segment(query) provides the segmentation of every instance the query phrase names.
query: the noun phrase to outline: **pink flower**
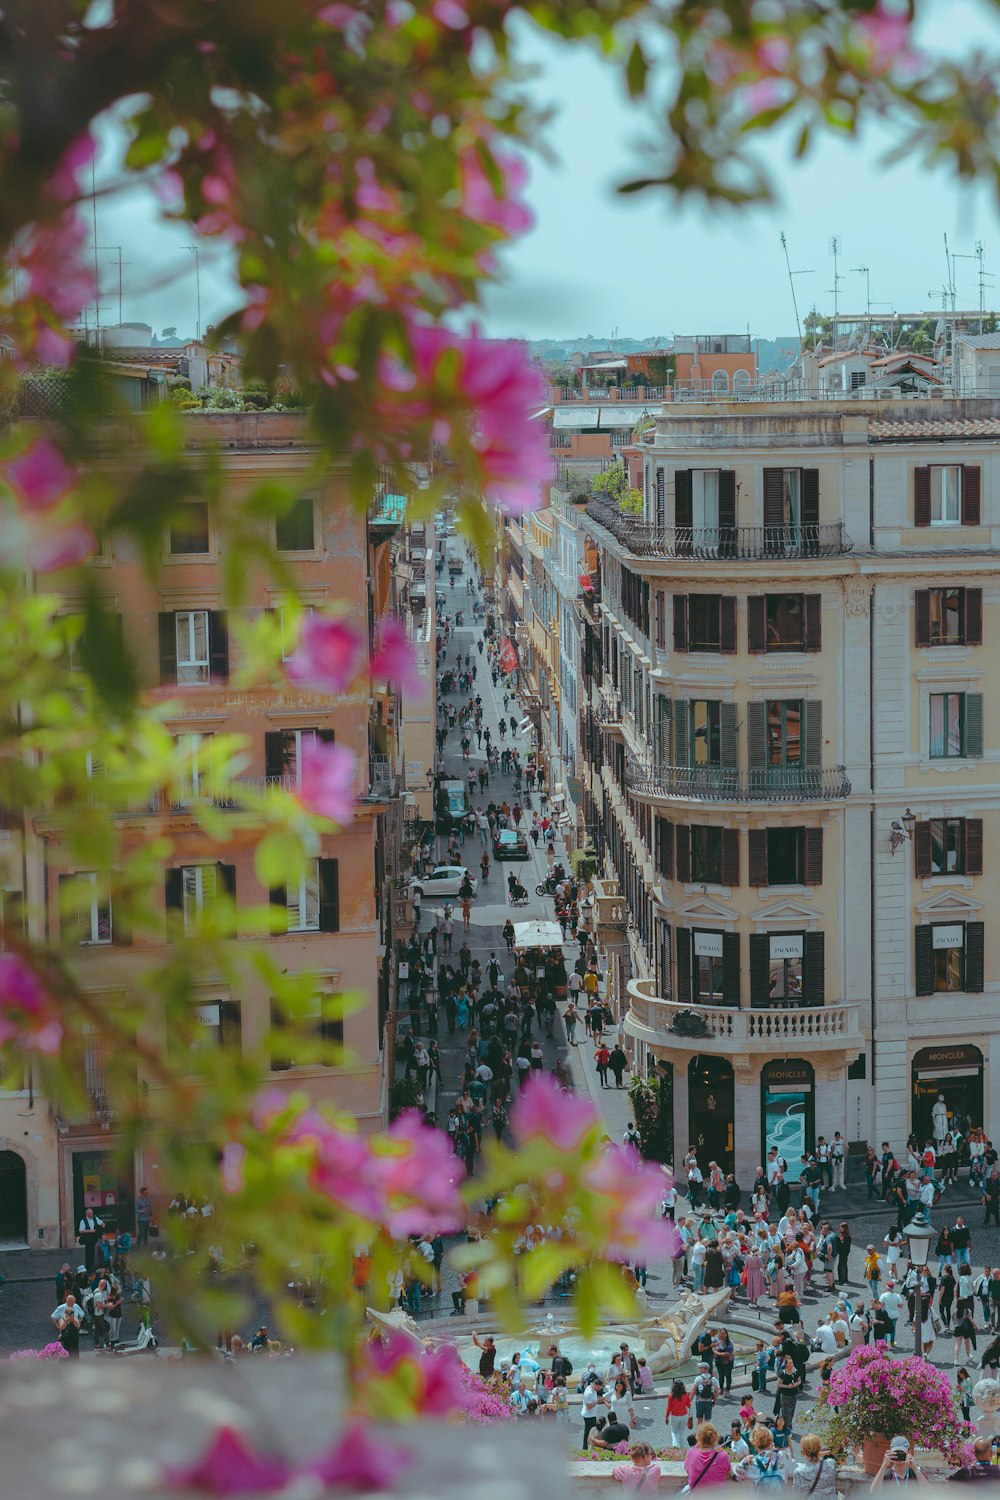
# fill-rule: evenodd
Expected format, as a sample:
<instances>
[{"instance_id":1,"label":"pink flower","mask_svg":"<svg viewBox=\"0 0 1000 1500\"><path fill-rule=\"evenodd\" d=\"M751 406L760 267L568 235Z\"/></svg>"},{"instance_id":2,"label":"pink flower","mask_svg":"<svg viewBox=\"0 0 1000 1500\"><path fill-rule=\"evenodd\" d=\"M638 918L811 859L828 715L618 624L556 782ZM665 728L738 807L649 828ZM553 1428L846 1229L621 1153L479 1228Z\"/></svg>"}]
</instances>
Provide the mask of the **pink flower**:
<instances>
[{"instance_id":1,"label":"pink flower","mask_svg":"<svg viewBox=\"0 0 1000 1500\"><path fill-rule=\"evenodd\" d=\"M77 197L81 191L80 174L91 163L96 151L95 141L88 131L76 138L65 151L58 166L46 185L47 196L57 202L68 202Z\"/></svg>"},{"instance_id":2,"label":"pink flower","mask_svg":"<svg viewBox=\"0 0 1000 1500\"><path fill-rule=\"evenodd\" d=\"M62 334L45 323L39 323L35 330L33 350L39 364L67 368L72 362L75 350L75 341L67 335Z\"/></svg>"},{"instance_id":3,"label":"pink flower","mask_svg":"<svg viewBox=\"0 0 1000 1500\"><path fill-rule=\"evenodd\" d=\"M586 1167L583 1179L587 1188L599 1194L607 1205L607 1236L606 1253L609 1258L646 1260L671 1255L679 1243L678 1232L672 1222L659 1216L664 1179L658 1168L642 1160L635 1151L613 1145Z\"/></svg>"},{"instance_id":4,"label":"pink flower","mask_svg":"<svg viewBox=\"0 0 1000 1500\"><path fill-rule=\"evenodd\" d=\"M445 1416L464 1408L467 1369L453 1348L445 1345L436 1350L417 1354L410 1339L395 1330L364 1345L357 1377L362 1388L374 1381L400 1381L406 1390L413 1393L413 1407L418 1414L432 1417Z\"/></svg>"},{"instance_id":5,"label":"pink flower","mask_svg":"<svg viewBox=\"0 0 1000 1500\"><path fill-rule=\"evenodd\" d=\"M412 1462L409 1452L390 1446L381 1438L373 1438L367 1426L355 1421L345 1428L338 1439L328 1450L309 1461L298 1470L299 1474L315 1476L324 1484L362 1493L370 1493L389 1488Z\"/></svg>"},{"instance_id":6,"label":"pink flower","mask_svg":"<svg viewBox=\"0 0 1000 1500\"><path fill-rule=\"evenodd\" d=\"M165 1465L163 1471L163 1483L216 1496L254 1495L278 1492L286 1487L291 1477L291 1470L284 1459L261 1453L233 1428L222 1427L215 1432L209 1446L198 1460L184 1465Z\"/></svg>"},{"instance_id":7,"label":"pink flower","mask_svg":"<svg viewBox=\"0 0 1000 1500\"><path fill-rule=\"evenodd\" d=\"M17 954L0 952L0 1045L15 1039L21 1048L49 1055L58 1052L63 1033L62 1026L56 1017L50 1000L36 974Z\"/></svg>"},{"instance_id":8,"label":"pink flower","mask_svg":"<svg viewBox=\"0 0 1000 1500\"><path fill-rule=\"evenodd\" d=\"M98 544L95 535L80 522L69 522L49 532L41 532L28 542L26 559L37 573L44 575L81 563L95 552Z\"/></svg>"},{"instance_id":9,"label":"pink flower","mask_svg":"<svg viewBox=\"0 0 1000 1500\"><path fill-rule=\"evenodd\" d=\"M246 1148L238 1142L228 1142L221 1151L220 1174L224 1191L230 1194L240 1193L244 1187L244 1164L246 1156Z\"/></svg>"},{"instance_id":10,"label":"pink flower","mask_svg":"<svg viewBox=\"0 0 1000 1500\"><path fill-rule=\"evenodd\" d=\"M346 691L361 670L365 654L364 636L344 618L313 614L303 622L296 650L285 664L285 675L292 681L337 695Z\"/></svg>"},{"instance_id":11,"label":"pink flower","mask_svg":"<svg viewBox=\"0 0 1000 1500\"><path fill-rule=\"evenodd\" d=\"M910 18L906 11L890 11L881 0L869 13L855 15L853 24L860 34L868 55L869 67L874 74L883 73L896 64L912 65L919 60L917 54L909 47L910 31Z\"/></svg>"},{"instance_id":12,"label":"pink flower","mask_svg":"<svg viewBox=\"0 0 1000 1500\"><path fill-rule=\"evenodd\" d=\"M349 1212L378 1223L383 1207L383 1198L370 1170L370 1152L366 1142L358 1135L341 1129L327 1120L314 1109L306 1111L294 1121L283 1139L291 1145L306 1144L314 1148L309 1181L316 1190Z\"/></svg>"},{"instance_id":13,"label":"pink flower","mask_svg":"<svg viewBox=\"0 0 1000 1500\"><path fill-rule=\"evenodd\" d=\"M436 1350L425 1353L421 1361L424 1384L419 1410L422 1414L432 1417L443 1417L464 1408L465 1397L463 1372L466 1368L454 1348L446 1345Z\"/></svg>"},{"instance_id":14,"label":"pink flower","mask_svg":"<svg viewBox=\"0 0 1000 1500\"><path fill-rule=\"evenodd\" d=\"M434 1227L452 1229L462 1222L462 1210L457 1187L458 1165L447 1135L424 1125L415 1110L402 1113L381 1139L379 1145L390 1148L372 1155L370 1172L383 1198L381 1217L394 1236L409 1235Z\"/></svg>"},{"instance_id":15,"label":"pink flower","mask_svg":"<svg viewBox=\"0 0 1000 1500\"><path fill-rule=\"evenodd\" d=\"M776 108L784 102L787 96L787 86L781 81L772 77L767 77L759 80L749 87L743 95L746 115L751 118Z\"/></svg>"},{"instance_id":16,"label":"pink flower","mask_svg":"<svg viewBox=\"0 0 1000 1500\"><path fill-rule=\"evenodd\" d=\"M531 227L533 220L529 209L514 196L522 191L527 179L527 170L523 162L513 157L495 157L503 179L501 191L496 193L475 150L467 150L460 158L462 206L465 217L477 223L491 225L509 236L522 233Z\"/></svg>"},{"instance_id":17,"label":"pink flower","mask_svg":"<svg viewBox=\"0 0 1000 1500\"><path fill-rule=\"evenodd\" d=\"M40 438L7 463L4 476L16 493L24 507L29 510L45 510L56 504L70 490L80 472L69 465L56 445L46 438Z\"/></svg>"},{"instance_id":18,"label":"pink flower","mask_svg":"<svg viewBox=\"0 0 1000 1500\"><path fill-rule=\"evenodd\" d=\"M301 772L298 793L299 800L307 810L342 825L352 820L355 806L354 788L358 761L353 752L345 746L330 744L315 739L303 743L301 753Z\"/></svg>"},{"instance_id":19,"label":"pink flower","mask_svg":"<svg viewBox=\"0 0 1000 1500\"><path fill-rule=\"evenodd\" d=\"M469 27L469 18L467 13L457 0L434 0L431 9L431 13L440 24L449 29L459 31Z\"/></svg>"},{"instance_id":20,"label":"pink flower","mask_svg":"<svg viewBox=\"0 0 1000 1500\"><path fill-rule=\"evenodd\" d=\"M47 303L58 318L65 322L74 321L88 302L96 296L96 279L92 268L85 258L87 250L88 230L82 219L74 211L66 211L54 220L37 224L31 232L27 249L20 260L26 275L29 296Z\"/></svg>"},{"instance_id":21,"label":"pink flower","mask_svg":"<svg viewBox=\"0 0 1000 1500\"><path fill-rule=\"evenodd\" d=\"M387 616L380 621L376 633L376 650L371 662L371 674L374 679L383 679L398 684L404 697L414 698L420 696L423 684L417 668L416 652L407 637L405 625L396 616Z\"/></svg>"},{"instance_id":22,"label":"pink flower","mask_svg":"<svg viewBox=\"0 0 1000 1500\"><path fill-rule=\"evenodd\" d=\"M785 36L772 35L761 39L754 48L755 59L761 68L771 72L785 72L789 65L792 53L791 45Z\"/></svg>"},{"instance_id":23,"label":"pink flower","mask_svg":"<svg viewBox=\"0 0 1000 1500\"><path fill-rule=\"evenodd\" d=\"M520 1146L539 1139L565 1152L576 1151L597 1122L594 1108L590 1102L564 1092L544 1074L529 1080L520 1095L511 1115L511 1131Z\"/></svg>"}]
</instances>

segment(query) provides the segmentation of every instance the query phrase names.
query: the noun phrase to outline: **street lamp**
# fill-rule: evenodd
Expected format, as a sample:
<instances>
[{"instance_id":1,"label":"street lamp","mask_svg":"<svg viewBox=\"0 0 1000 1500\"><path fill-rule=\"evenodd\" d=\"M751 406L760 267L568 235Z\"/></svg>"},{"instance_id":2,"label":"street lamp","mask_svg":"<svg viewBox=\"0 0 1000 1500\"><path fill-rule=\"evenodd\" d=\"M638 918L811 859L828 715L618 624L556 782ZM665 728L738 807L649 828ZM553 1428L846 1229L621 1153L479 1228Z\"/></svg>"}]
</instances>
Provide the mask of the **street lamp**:
<instances>
[{"instance_id":1,"label":"street lamp","mask_svg":"<svg viewBox=\"0 0 1000 1500\"><path fill-rule=\"evenodd\" d=\"M935 1233L922 1208L909 1223L906 1230L909 1247L909 1261L917 1272L918 1279L915 1291L914 1325L915 1329L915 1353L922 1358L922 1286L923 1276L927 1266L930 1242Z\"/></svg>"}]
</instances>

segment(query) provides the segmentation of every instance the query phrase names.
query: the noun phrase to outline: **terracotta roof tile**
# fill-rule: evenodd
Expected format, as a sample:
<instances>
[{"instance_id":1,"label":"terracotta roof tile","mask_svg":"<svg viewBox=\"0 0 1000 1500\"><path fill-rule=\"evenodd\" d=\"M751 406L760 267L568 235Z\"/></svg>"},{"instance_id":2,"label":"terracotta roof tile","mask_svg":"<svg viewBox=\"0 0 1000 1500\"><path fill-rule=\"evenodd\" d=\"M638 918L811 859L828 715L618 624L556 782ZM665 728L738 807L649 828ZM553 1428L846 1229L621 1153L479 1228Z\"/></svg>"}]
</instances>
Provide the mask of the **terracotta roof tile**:
<instances>
[{"instance_id":1,"label":"terracotta roof tile","mask_svg":"<svg viewBox=\"0 0 1000 1500\"><path fill-rule=\"evenodd\" d=\"M1000 418L957 419L875 420L869 421L869 437L875 441L884 440L1000 438Z\"/></svg>"}]
</instances>

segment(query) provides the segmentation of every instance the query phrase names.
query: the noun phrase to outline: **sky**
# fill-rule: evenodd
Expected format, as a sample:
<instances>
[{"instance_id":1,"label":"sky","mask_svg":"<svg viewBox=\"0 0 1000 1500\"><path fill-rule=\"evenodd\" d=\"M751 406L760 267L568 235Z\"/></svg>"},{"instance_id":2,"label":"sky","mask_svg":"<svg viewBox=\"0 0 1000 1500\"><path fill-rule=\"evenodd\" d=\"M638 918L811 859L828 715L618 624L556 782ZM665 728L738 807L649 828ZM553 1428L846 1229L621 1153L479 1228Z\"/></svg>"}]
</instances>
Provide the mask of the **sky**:
<instances>
[{"instance_id":1,"label":"sky","mask_svg":"<svg viewBox=\"0 0 1000 1500\"><path fill-rule=\"evenodd\" d=\"M501 283L488 289L478 321L491 336L564 339L745 332L764 339L791 335L796 328L780 233L787 236L794 278L800 313L834 311L831 236L840 237L840 312L865 309L865 277L851 268L869 266L872 310L933 310L946 277L944 233L953 252L970 256L982 239L1000 306L1000 212L985 187L963 187L941 169L932 170L913 159L888 169L879 163L893 135L870 131L854 144L825 140L800 163L792 163L787 140L774 133L758 149L778 182L778 202L765 208L737 212L679 205L656 190L622 198L614 185L644 171L642 144L652 134L652 118L630 102L614 68L587 51L548 39L525 25L518 34L518 56L537 70L532 89L553 115L544 137L549 159L531 158L527 196L535 227L500 255ZM98 242L105 247L123 246L122 309L125 319L192 334L196 318L196 282L191 230L159 223L152 201L136 193L99 203ZM965 53L977 45L1000 55L1000 18L988 0L931 0L930 17L916 41L936 53ZM216 321L236 304L224 247L208 242L200 254L202 325ZM117 250L102 250L102 324L118 320ZM958 306L978 307L976 260L956 260ZM101 161L109 166L116 148L115 132L106 132Z\"/></svg>"}]
</instances>

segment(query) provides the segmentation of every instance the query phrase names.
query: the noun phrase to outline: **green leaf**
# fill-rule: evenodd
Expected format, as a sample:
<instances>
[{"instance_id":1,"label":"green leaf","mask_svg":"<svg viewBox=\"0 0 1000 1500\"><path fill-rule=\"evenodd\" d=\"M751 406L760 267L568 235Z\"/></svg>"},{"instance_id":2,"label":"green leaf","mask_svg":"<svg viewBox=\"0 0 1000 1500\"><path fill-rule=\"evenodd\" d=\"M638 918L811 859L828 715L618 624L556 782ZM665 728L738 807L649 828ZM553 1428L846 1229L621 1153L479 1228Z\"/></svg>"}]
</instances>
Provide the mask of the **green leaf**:
<instances>
[{"instance_id":1,"label":"green leaf","mask_svg":"<svg viewBox=\"0 0 1000 1500\"><path fill-rule=\"evenodd\" d=\"M626 81L629 94L632 99L638 99L644 94L648 70L648 64L640 43L637 39L633 45L626 66Z\"/></svg>"},{"instance_id":2,"label":"green leaf","mask_svg":"<svg viewBox=\"0 0 1000 1500\"><path fill-rule=\"evenodd\" d=\"M301 839L296 834L285 831L276 830L267 834L256 847L254 858L254 869L261 884L268 888L275 888L287 884L294 884L302 874L306 858Z\"/></svg>"}]
</instances>

